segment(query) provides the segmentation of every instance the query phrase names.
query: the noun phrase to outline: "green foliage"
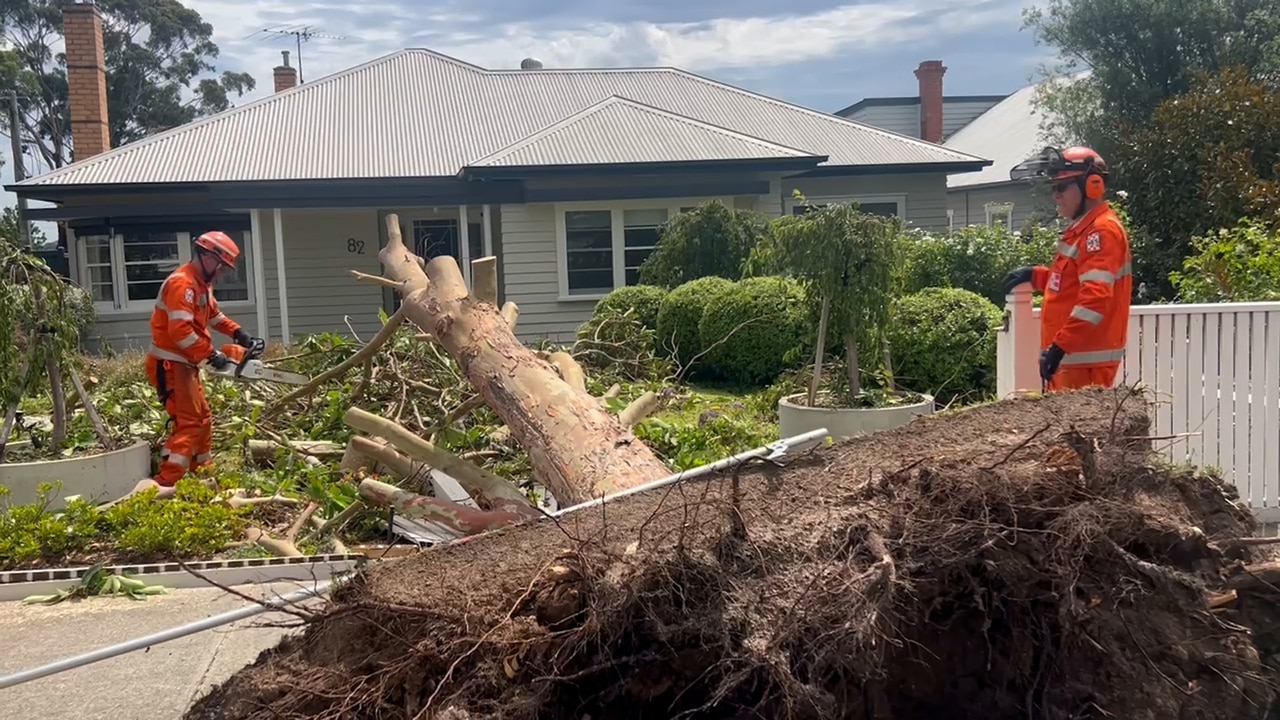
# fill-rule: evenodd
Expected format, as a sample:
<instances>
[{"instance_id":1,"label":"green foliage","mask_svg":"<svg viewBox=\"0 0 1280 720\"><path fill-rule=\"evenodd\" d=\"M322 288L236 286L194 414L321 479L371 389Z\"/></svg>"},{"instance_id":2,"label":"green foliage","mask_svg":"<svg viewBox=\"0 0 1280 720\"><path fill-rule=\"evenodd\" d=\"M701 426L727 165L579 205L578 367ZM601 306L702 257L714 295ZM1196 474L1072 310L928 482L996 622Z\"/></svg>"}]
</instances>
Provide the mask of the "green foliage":
<instances>
[{"instance_id":1,"label":"green foliage","mask_svg":"<svg viewBox=\"0 0 1280 720\"><path fill-rule=\"evenodd\" d=\"M1192 240L1194 253L1184 261L1182 270L1171 273L1170 280L1177 291L1181 302L1198 303L1251 302L1280 300L1280 233L1272 226L1246 217L1233 227L1219 229Z\"/></svg>"},{"instance_id":2,"label":"green foliage","mask_svg":"<svg viewBox=\"0 0 1280 720\"><path fill-rule=\"evenodd\" d=\"M16 206L9 206L0 211L0 241L15 247L22 247L21 240L20 224ZM37 248L47 244L47 238L41 229L33 224L28 223L32 248Z\"/></svg>"},{"instance_id":3,"label":"green foliage","mask_svg":"<svg viewBox=\"0 0 1280 720\"><path fill-rule=\"evenodd\" d=\"M851 339L856 346L845 351L857 361L860 348L881 349L888 327L892 297L901 273L901 219L860 212L856 203L840 203L819 207L808 207L804 214L783 216L775 220L772 238L756 246L747 269L752 274L784 273L799 278L812 298L829 301L829 327ZM850 370L851 393L856 396L861 392L860 366ZM883 371L883 359L879 352L868 354L873 374Z\"/></svg>"},{"instance_id":4,"label":"green foliage","mask_svg":"<svg viewBox=\"0 0 1280 720\"><path fill-rule=\"evenodd\" d=\"M570 352L580 364L591 369L593 379L605 383L642 381L664 377L672 371L672 364L666 355L657 352L657 319L660 306L667 293L663 287L639 285L616 289L598 302L590 319L578 328L576 341Z\"/></svg>"},{"instance_id":5,"label":"green foliage","mask_svg":"<svg viewBox=\"0 0 1280 720\"><path fill-rule=\"evenodd\" d=\"M678 214L662 227L659 243L639 269L640 283L672 288L698 278L715 276L735 281L741 277L743 264L758 241L768 233L769 225L767 217L759 213L727 207L721 201L708 201L689 211Z\"/></svg>"},{"instance_id":6,"label":"green foliage","mask_svg":"<svg viewBox=\"0 0 1280 720\"><path fill-rule=\"evenodd\" d=\"M631 309L635 318L642 326L656 330L659 307L667 294L667 288L651 285L638 285L619 288L609 293L598 302L593 312L593 317L608 316L616 316Z\"/></svg>"},{"instance_id":7,"label":"green foliage","mask_svg":"<svg viewBox=\"0 0 1280 720\"><path fill-rule=\"evenodd\" d=\"M717 294L707 305L699 326L702 347L707 349L706 362L715 376L733 383L749 386L769 384L786 368L802 362L807 348L812 346L812 327L808 321L808 297L802 284L794 279L779 277L756 277L746 279Z\"/></svg>"},{"instance_id":8,"label":"green foliage","mask_svg":"<svg viewBox=\"0 0 1280 720\"><path fill-rule=\"evenodd\" d=\"M639 423L633 432L676 472L683 471L768 444L777 438L777 427L757 411L750 401L734 395L698 390L686 396L672 399L662 412Z\"/></svg>"},{"instance_id":9,"label":"green foliage","mask_svg":"<svg viewBox=\"0 0 1280 720\"><path fill-rule=\"evenodd\" d=\"M734 287L734 282L718 276L706 276L682 284L670 291L660 304L657 320L657 341L659 349L675 358L682 367L688 368L703 351L700 327L705 308L718 295Z\"/></svg>"},{"instance_id":10,"label":"green foliage","mask_svg":"<svg viewBox=\"0 0 1280 720\"><path fill-rule=\"evenodd\" d=\"M134 562L173 556L188 558L212 555L238 536L246 512L211 503L213 492L193 478L180 480L174 499L157 502L154 489L132 497L105 510L82 498L71 498L64 510L50 511L49 504L54 485L47 483L39 485L37 503L9 506L0 515L0 570L18 568L40 562L58 562L68 557L110 548L114 562Z\"/></svg>"},{"instance_id":11,"label":"green foliage","mask_svg":"<svg viewBox=\"0 0 1280 720\"><path fill-rule=\"evenodd\" d=\"M94 318L92 302L84 291L55 273L39 258L0 238L0 336L7 341L0 344L0 407L8 407L30 393L42 393L49 391L47 361L50 357L62 368L78 358L79 334Z\"/></svg>"},{"instance_id":12,"label":"green foliage","mask_svg":"<svg viewBox=\"0 0 1280 720\"><path fill-rule=\"evenodd\" d=\"M218 76L212 62L220 52L212 40L213 28L196 11L175 0L97 0L102 12L111 143L114 148L231 107L230 97L253 91L257 84L250 73L223 72ZM57 169L72 161L66 69L61 54L55 54L52 45L63 41L62 3L56 0L7 0L0 4L0 24L11 49L0 51L0 85L18 90L23 128L45 166Z\"/></svg>"},{"instance_id":13,"label":"green foliage","mask_svg":"<svg viewBox=\"0 0 1280 720\"><path fill-rule=\"evenodd\" d=\"M996 331L1002 323L1002 311L989 300L976 293L961 288L929 288L898 299L894 304L893 321L889 335L894 363L894 379L902 386L918 392L932 394L939 403L980 400L995 391Z\"/></svg>"},{"instance_id":14,"label":"green foliage","mask_svg":"<svg viewBox=\"0 0 1280 720\"><path fill-rule=\"evenodd\" d=\"M1090 76L1070 85L1064 83L1046 94L1045 114L1058 123L1056 135L1067 142L1089 144L1108 157L1116 141L1128 134L1124 126L1141 127L1164 99L1189 91L1197 70L1214 72L1233 65L1243 66L1256 76L1273 75L1280 67L1280 7L1270 0L1200 0L1190 3L1179 0L1047 0L1044 5L1024 10L1024 28L1032 29L1038 42L1055 48L1063 65L1057 71L1064 74L1089 69Z\"/></svg>"},{"instance_id":15,"label":"green foliage","mask_svg":"<svg viewBox=\"0 0 1280 720\"><path fill-rule=\"evenodd\" d=\"M1025 233L1014 233L1002 226L992 227L970 226L949 234L932 234L915 230L902 235L904 263L902 287L905 292L913 293L934 287L960 288L974 292L1000 307L1004 306L1003 278L1010 270L1027 265L1048 264L1054 255L1058 234L1049 228L1036 227Z\"/></svg>"},{"instance_id":16,"label":"green foliage","mask_svg":"<svg viewBox=\"0 0 1280 720\"><path fill-rule=\"evenodd\" d=\"M1249 217L1274 227L1280 224L1280 172L1275 161L1280 155L1280 92L1265 82L1251 80L1245 70L1233 67L1218 74L1198 76L1189 92L1161 103L1150 122L1132 129L1120 144L1117 158L1128 194L1127 205L1134 222L1150 232L1155 241L1135 258L1142 280L1169 288L1162 280L1191 253L1191 239L1219 228L1232 228L1240 218Z\"/></svg>"}]
</instances>

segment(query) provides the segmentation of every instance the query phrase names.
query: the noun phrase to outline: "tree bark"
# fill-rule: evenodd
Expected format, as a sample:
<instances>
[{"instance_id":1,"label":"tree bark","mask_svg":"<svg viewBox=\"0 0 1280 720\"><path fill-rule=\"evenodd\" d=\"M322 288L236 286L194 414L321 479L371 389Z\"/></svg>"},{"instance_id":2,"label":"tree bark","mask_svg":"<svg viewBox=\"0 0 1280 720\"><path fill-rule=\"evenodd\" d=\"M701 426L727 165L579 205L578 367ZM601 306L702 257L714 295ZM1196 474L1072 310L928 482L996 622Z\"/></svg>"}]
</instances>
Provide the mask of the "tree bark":
<instances>
[{"instance_id":1,"label":"tree bark","mask_svg":"<svg viewBox=\"0 0 1280 720\"><path fill-rule=\"evenodd\" d=\"M516 513L496 510L490 511L478 510L445 500L427 497L406 491L389 484L370 479L360 481L359 490L361 498L374 505L394 508L396 513L407 518L424 520L437 523L461 535L470 535L501 526L518 523L528 518Z\"/></svg>"},{"instance_id":2,"label":"tree bark","mask_svg":"<svg viewBox=\"0 0 1280 720\"><path fill-rule=\"evenodd\" d=\"M536 478L566 507L669 475L668 467L597 401L561 378L554 368L516 338L494 304L471 296L455 260L447 255L434 258L423 268L402 241L397 214L387 215L388 245L378 254L390 278L400 283L407 318L438 341L459 363L465 375L490 408L502 418L513 436L528 454Z\"/></svg>"}]
</instances>

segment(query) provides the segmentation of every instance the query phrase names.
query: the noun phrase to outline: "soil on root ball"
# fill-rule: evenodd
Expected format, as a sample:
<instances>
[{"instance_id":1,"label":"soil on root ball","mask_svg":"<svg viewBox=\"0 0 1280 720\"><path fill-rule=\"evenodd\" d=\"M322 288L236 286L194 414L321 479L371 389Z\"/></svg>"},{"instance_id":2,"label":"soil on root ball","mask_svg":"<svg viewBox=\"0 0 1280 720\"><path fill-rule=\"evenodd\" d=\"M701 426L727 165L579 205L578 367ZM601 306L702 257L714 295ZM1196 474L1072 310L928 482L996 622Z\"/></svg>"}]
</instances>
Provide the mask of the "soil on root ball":
<instances>
[{"instance_id":1,"label":"soil on root ball","mask_svg":"<svg viewBox=\"0 0 1280 720\"><path fill-rule=\"evenodd\" d=\"M1150 456L1149 421L1142 399L1123 391L1093 391L1015 400L918 419L905 428L830 446L780 468L759 465L702 482L671 486L550 522L540 522L371 567L299 636L286 640L193 705L188 718L566 718L1007 718L1246 719L1267 717L1278 675L1263 663L1237 604L1212 601L1259 550L1231 542L1255 532L1254 520L1217 477L1161 466Z\"/></svg>"}]
</instances>

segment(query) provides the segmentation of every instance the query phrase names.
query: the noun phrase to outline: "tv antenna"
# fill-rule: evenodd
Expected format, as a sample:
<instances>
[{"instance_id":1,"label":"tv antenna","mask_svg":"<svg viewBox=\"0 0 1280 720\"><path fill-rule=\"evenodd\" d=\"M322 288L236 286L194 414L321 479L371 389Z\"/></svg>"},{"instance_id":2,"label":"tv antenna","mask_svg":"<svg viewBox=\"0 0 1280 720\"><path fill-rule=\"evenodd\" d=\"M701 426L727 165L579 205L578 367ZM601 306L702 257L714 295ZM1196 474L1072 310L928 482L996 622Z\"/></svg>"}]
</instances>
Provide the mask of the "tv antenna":
<instances>
[{"instance_id":1,"label":"tv antenna","mask_svg":"<svg viewBox=\"0 0 1280 720\"><path fill-rule=\"evenodd\" d=\"M260 32L284 36L292 35L295 39L298 70L299 85L303 82L303 70L302 43L313 38L319 38L340 40L348 39L344 36L334 35L312 30L312 26L308 25L299 27L265 28Z\"/></svg>"}]
</instances>

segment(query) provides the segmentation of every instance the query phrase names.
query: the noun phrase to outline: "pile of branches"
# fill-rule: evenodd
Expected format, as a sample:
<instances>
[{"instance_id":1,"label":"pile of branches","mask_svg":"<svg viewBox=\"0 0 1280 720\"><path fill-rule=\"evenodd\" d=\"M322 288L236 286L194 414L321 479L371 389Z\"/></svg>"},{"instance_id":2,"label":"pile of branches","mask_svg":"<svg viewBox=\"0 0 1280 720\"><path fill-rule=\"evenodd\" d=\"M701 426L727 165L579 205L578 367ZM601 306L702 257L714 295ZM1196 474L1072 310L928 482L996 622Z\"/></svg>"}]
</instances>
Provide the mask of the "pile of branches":
<instances>
[{"instance_id":1,"label":"pile of branches","mask_svg":"<svg viewBox=\"0 0 1280 720\"><path fill-rule=\"evenodd\" d=\"M307 621L306 631L266 654L194 705L188 718L581 718L585 717L808 718L1267 718L1280 674L1266 662L1280 648L1264 646L1277 606L1276 565L1265 561L1253 518L1226 483L1214 476L1154 461L1145 408L1125 392L1097 391L1009 401L916 421L907 427L824 449L786 469L746 469L694 486L668 486L550 522L531 523L366 570Z\"/></svg>"}]
</instances>

